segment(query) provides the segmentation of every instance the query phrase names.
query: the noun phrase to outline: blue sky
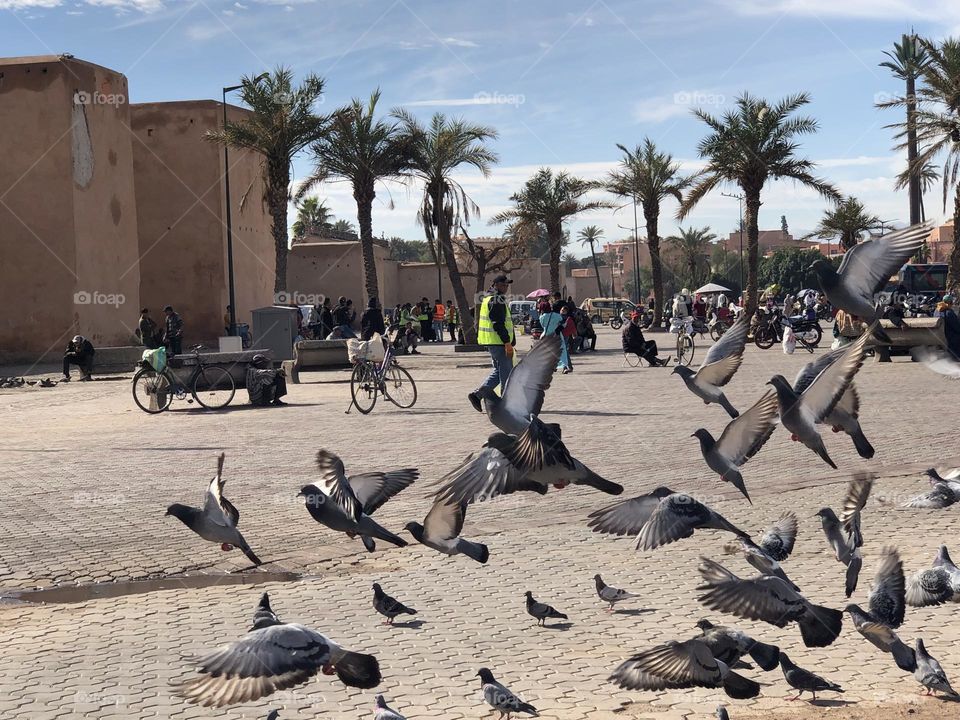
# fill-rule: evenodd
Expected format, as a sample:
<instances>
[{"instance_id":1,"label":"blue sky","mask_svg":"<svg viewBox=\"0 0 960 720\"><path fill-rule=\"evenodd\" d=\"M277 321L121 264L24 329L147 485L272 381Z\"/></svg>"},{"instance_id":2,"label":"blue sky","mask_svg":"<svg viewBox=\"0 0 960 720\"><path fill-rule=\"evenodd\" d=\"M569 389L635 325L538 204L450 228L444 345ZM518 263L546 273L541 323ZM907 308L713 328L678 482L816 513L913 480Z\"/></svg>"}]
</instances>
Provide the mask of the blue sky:
<instances>
[{"instance_id":1,"label":"blue sky","mask_svg":"<svg viewBox=\"0 0 960 720\"><path fill-rule=\"evenodd\" d=\"M462 182L482 210L473 234L490 234L485 219L509 205L508 197L541 165L567 169L585 178L600 178L616 164L618 142L632 147L648 135L692 172L697 168L696 145L705 127L689 113L694 105L721 114L743 90L771 99L805 90L813 96L806 112L819 120L821 132L803 140L802 153L819 163L819 172L885 220L906 220L906 196L893 190L893 179L903 164L884 125L899 119L897 111L876 111L874 101L900 91L900 84L878 65L886 49L911 27L935 38L960 33L960 3L935 0L707 0L669 2L644 0L293 0L0 0L0 49L8 56L67 52L127 74L133 102L219 97L220 87L281 64L322 75L328 84L323 106L329 109L380 86L384 110L403 104L425 118L437 110L497 128L500 162L488 180L466 171ZM768 187L761 212L761 228L777 228L784 214L795 236L812 228L826 205L813 194L783 182ZM374 211L374 232L417 239L423 236L414 219L418 188L381 189ZM724 234L737 226L737 202L717 194L707 198L686 222ZM587 223L601 225L608 240L629 235L617 226L633 224L631 210L587 214L569 225L574 234ZM335 184L320 189L337 216L355 220L355 209L347 186ZM661 235L675 231L674 204L664 206ZM928 213L943 217L939 189L926 197ZM305 158L295 165L298 178L310 169Z\"/></svg>"}]
</instances>

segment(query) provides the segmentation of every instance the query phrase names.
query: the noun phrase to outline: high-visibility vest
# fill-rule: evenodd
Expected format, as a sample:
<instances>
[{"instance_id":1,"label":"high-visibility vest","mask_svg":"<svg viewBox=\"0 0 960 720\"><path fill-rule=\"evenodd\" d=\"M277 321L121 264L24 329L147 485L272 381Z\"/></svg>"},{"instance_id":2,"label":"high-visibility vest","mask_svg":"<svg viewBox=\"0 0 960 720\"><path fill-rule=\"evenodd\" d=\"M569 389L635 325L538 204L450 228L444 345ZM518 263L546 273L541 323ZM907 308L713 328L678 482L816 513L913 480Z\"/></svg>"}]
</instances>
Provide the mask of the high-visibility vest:
<instances>
[{"instance_id":1,"label":"high-visibility vest","mask_svg":"<svg viewBox=\"0 0 960 720\"><path fill-rule=\"evenodd\" d=\"M443 321L445 318L446 307L442 304L436 304L434 310L434 315L433 317L434 321Z\"/></svg>"},{"instance_id":2,"label":"high-visibility vest","mask_svg":"<svg viewBox=\"0 0 960 720\"><path fill-rule=\"evenodd\" d=\"M503 341L495 330L489 314L489 306L491 299L495 296L487 296L483 298L481 305L478 332L478 344L483 345L504 345ZM511 314L506 311L504 323L508 336L513 337L513 324Z\"/></svg>"}]
</instances>

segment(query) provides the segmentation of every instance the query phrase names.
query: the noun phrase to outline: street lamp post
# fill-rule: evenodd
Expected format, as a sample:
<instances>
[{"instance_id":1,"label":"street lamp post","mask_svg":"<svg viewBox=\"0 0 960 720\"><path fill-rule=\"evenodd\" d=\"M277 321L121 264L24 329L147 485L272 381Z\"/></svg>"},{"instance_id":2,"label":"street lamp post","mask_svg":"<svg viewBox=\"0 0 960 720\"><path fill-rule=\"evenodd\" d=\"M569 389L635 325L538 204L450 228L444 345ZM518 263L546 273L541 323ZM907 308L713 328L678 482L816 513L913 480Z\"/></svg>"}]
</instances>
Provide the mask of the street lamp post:
<instances>
[{"instance_id":1,"label":"street lamp post","mask_svg":"<svg viewBox=\"0 0 960 720\"><path fill-rule=\"evenodd\" d=\"M739 210L739 265L740 285L741 295L744 291L743 264L743 206L744 194L735 194L721 193L721 195L738 200Z\"/></svg>"},{"instance_id":2,"label":"street lamp post","mask_svg":"<svg viewBox=\"0 0 960 720\"><path fill-rule=\"evenodd\" d=\"M636 197L634 194L633 199L634 223L634 273L635 285L636 301L639 305L640 299L640 285L639 262L639 244L638 233L637 204Z\"/></svg>"}]
</instances>

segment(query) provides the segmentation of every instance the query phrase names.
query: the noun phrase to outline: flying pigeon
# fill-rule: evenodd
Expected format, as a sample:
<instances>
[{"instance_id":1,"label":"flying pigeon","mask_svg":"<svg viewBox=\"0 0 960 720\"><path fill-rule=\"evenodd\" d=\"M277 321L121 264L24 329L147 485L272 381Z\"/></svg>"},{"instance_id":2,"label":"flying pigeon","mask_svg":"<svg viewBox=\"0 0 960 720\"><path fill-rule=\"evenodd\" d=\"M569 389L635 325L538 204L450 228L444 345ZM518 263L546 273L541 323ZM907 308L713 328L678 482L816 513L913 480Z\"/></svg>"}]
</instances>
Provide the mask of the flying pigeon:
<instances>
[{"instance_id":1,"label":"flying pigeon","mask_svg":"<svg viewBox=\"0 0 960 720\"><path fill-rule=\"evenodd\" d=\"M459 503L481 501L520 491L533 491L544 495L551 485L560 489L570 484L587 485L608 494L620 495L624 488L603 478L572 457L556 432L537 418L533 418L524 432L518 436L496 433L491 435L481 451L470 455L462 464L439 481L445 483L436 494L437 500Z\"/></svg>"},{"instance_id":2,"label":"flying pigeon","mask_svg":"<svg viewBox=\"0 0 960 720\"><path fill-rule=\"evenodd\" d=\"M861 528L861 513L872 488L874 476L864 473L858 473L853 477L848 486L841 515L839 519L830 507L821 508L816 515L821 518L821 524L826 537L835 554L836 559L847 567L845 586L846 597L850 597L856 589L862 562L861 548L863 543Z\"/></svg>"},{"instance_id":3,"label":"flying pigeon","mask_svg":"<svg viewBox=\"0 0 960 720\"><path fill-rule=\"evenodd\" d=\"M892 654L898 667L908 672L915 671L916 663L913 650L903 643L893 630L902 624L905 612L905 581L901 561L898 553L894 548L886 547L881 552L881 560L868 599L870 611L866 611L856 604L849 604L846 609L857 631L877 648Z\"/></svg>"},{"instance_id":4,"label":"flying pigeon","mask_svg":"<svg viewBox=\"0 0 960 720\"><path fill-rule=\"evenodd\" d=\"M716 403L720 404L732 418L737 418L739 414L726 397L721 388L729 382L741 365L747 336L751 322L745 312L734 324L709 350L703 363L696 372L683 365L677 365L671 373L680 375L689 390L703 400L705 404Z\"/></svg>"},{"instance_id":5,"label":"flying pigeon","mask_svg":"<svg viewBox=\"0 0 960 720\"><path fill-rule=\"evenodd\" d=\"M408 543L369 517L388 500L412 484L419 475L419 471L411 468L384 473L380 472L365 473L347 478L342 462L336 455L323 450L318 453L317 460L323 481L320 485L310 484L303 486L297 496L305 498L305 505L313 519L333 530L346 533L351 538L359 535L366 549L372 553L375 549L374 537L403 548ZM360 503L360 514L355 516L345 510L342 504L329 494L325 488L345 486L349 491L350 497Z\"/></svg>"},{"instance_id":6,"label":"flying pigeon","mask_svg":"<svg viewBox=\"0 0 960 720\"><path fill-rule=\"evenodd\" d=\"M827 299L832 305L869 322L879 318L880 314L876 296L884 287L889 280L916 252L929 234L932 224L928 222L913 226L856 244L845 253L839 267L835 272L829 260L821 259L814 262L809 269L814 272Z\"/></svg>"},{"instance_id":7,"label":"flying pigeon","mask_svg":"<svg viewBox=\"0 0 960 720\"><path fill-rule=\"evenodd\" d=\"M780 663L785 678L788 684L798 691L797 695L787 700L798 700L804 691L810 691L813 695L813 700L816 701L816 693L828 690L840 693L844 692L840 686L795 665L789 658L786 653L780 652Z\"/></svg>"},{"instance_id":8,"label":"flying pigeon","mask_svg":"<svg viewBox=\"0 0 960 720\"><path fill-rule=\"evenodd\" d=\"M237 528L240 515L238 510L222 494L225 481L222 474L225 457L225 453L221 453L218 458L217 474L210 482L205 497L204 507L202 509L176 503L170 505L165 514L174 516L202 538L210 542L219 543L223 551L228 551L235 547L239 548L253 564L258 566L262 564Z\"/></svg>"},{"instance_id":9,"label":"flying pigeon","mask_svg":"<svg viewBox=\"0 0 960 720\"><path fill-rule=\"evenodd\" d=\"M743 699L756 697L760 691L759 684L734 672L727 664L717 659L705 643L696 638L681 642L671 641L634 655L616 668L608 679L619 687L634 690L657 690L696 687L721 688L732 698Z\"/></svg>"},{"instance_id":10,"label":"flying pigeon","mask_svg":"<svg viewBox=\"0 0 960 720\"><path fill-rule=\"evenodd\" d=\"M922 363L929 370L952 379L960 379L960 360L953 353L940 347L924 346L911 348L911 355L914 361Z\"/></svg>"},{"instance_id":11,"label":"flying pigeon","mask_svg":"<svg viewBox=\"0 0 960 720\"><path fill-rule=\"evenodd\" d=\"M789 578L781 566L779 562L748 538L737 538L740 551L746 561L763 575L775 576L783 580L795 590L800 590Z\"/></svg>"},{"instance_id":12,"label":"flying pigeon","mask_svg":"<svg viewBox=\"0 0 960 720\"><path fill-rule=\"evenodd\" d=\"M352 517L355 521L359 521L363 508L364 503L357 497L345 473L344 465L338 456L322 449L317 452L316 461L320 475L321 482L318 486L323 492L342 508L345 514Z\"/></svg>"},{"instance_id":13,"label":"flying pigeon","mask_svg":"<svg viewBox=\"0 0 960 720\"><path fill-rule=\"evenodd\" d=\"M721 479L732 484L750 501L743 479L739 469L748 460L755 455L771 436L776 426L778 410L776 394L768 391L751 408L728 424L719 439L715 440L707 430L702 428L695 431L692 436L699 438L701 452L709 468L718 474Z\"/></svg>"},{"instance_id":14,"label":"flying pigeon","mask_svg":"<svg viewBox=\"0 0 960 720\"><path fill-rule=\"evenodd\" d=\"M953 690L939 662L928 653L922 639L915 640L917 664L914 676L926 689L926 694L934 694L938 691L942 692L954 699L960 699L959 695Z\"/></svg>"},{"instance_id":15,"label":"flying pigeon","mask_svg":"<svg viewBox=\"0 0 960 720\"><path fill-rule=\"evenodd\" d=\"M792 552L794 547L798 530L798 523L796 515L790 511L782 513L776 522L765 529L758 542L739 538L726 544L724 548L728 555L745 551L744 543L760 551L767 557L774 561L779 562L786 560Z\"/></svg>"},{"instance_id":16,"label":"flying pigeon","mask_svg":"<svg viewBox=\"0 0 960 720\"><path fill-rule=\"evenodd\" d=\"M782 628L794 621L798 623L804 643L808 647L826 647L836 639L841 629L843 617L842 612L811 603L789 584L778 577L763 575L748 579L741 579L719 564L702 557L699 570L705 581L697 590L706 591L697 599L708 608L751 620L760 620Z\"/></svg>"},{"instance_id":17,"label":"flying pigeon","mask_svg":"<svg viewBox=\"0 0 960 720\"><path fill-rule=\"evenodd\" d=\"M566 614L561 613L551 606L544 603L538 602L533 598L531 590L525 593L526 610L528 614L537 619L539 625L546 626L546 619L569 619Z\"/></svg>"},{"instance_id":18,"label":"flying pigeon","mask_svg":"<svg viewBox=\"0 0 960 720\"><path fill-rule=\"evenodd\" d=\"M597 532L619 535L637 535L636 548L650 550L692 536L696 528L705 528L729 531L741 537L749 537L746 533L733 525L718 513L686 494L675 493L668 488L660 486L650 493L619 502L590 514L588 526Z\"/></svg>"},{"instance_id":19,"label":"flying pigeon","mask_svg":"<svg viewBox=\"0 0 960 720\"><path fill-rule=\"evenodd\" d=\"M264 593L257 608L251 630L239 640L212 653L199 660L198 675L176 685L176 693L190 702L209 707L218 707L252 701L301 684L321 671L327 675L335 674L347 686L367 689L377 686L382 678L376 657L345 650L323 635L303 625L281 622L271 609L268 594Z\"/></svg>"},{"instance_id":20,"label":"flying pigeon","mask_svg":"<svg viewBox=\"0 0 960 720\"><path fill-rule=\"evenodd\" d=\"M501 718L509 720L513 713L523 713L533 717L539 717L539 713L533 705L524 702L503 685L496 681L490 670L482 667L477 674L481 679L483 697L486 702L501 714Z\"/></svg>"},{"instance_id":21,"label":"flying pigeon","mask_svg":"<svg viewBox=\"0 0 960 720\"><path fill-rule=\"evenodd\" d=\"M924 471L930 482L930 489L926 492L908 499L899 506L900 508L923 509L941 509L951 506L960 500L960 482L953 479L947 479L939 475L935 469L931 468Z\"/></svg>"},{"instance_id":22,"label":"flying pigeon","mask_svg":"<svg viewBox=\"0 0 960 720\"><path fill-rule=\"evenodd\" d=\"M831 414L849 386L862 364L869 333L864 333L859 339L844 349L843 354L821 372L798 395L783 375L774 375L769 382L776 390L781 421L784 427L790 431L792 440L801 442L833 468L837 467L827 452L822 439L816 428L816 424L824 422Z\"/></svg>"},{"instance_id":23,"label":"flying pigeon","mask_svg":"<svg viewBox=\"0 0 960 720\"><path fill-rule=\"evenodd\" d=\"M842 431L850 436L860 457L870 460L876 452L865 436L858 420L860 403L855 384L851 382L836 404L832 412L822 420L822 424L831 426L834 432ZM799 396L803 393L821 372L843 356L845 347L827 353L804 366L794 379L793 392Z\"/></svg>"},{"instance_id":24,"label":"flying pigeon","mask_svg":"<svg viewBox=\"0 0 960 720\"><path fill-rule=\"evenodd\" d=\"M395 618L402 614L416 615L417 611L404 605L394 598L386 594L378 583L374 583L372 587L374 593L373 606L376 611L388 619L384 624L392 625Z\"/></svg>"},{"instance_id":25,"label":"flying pigeon","mask_svg":"<svg viewBox=\"0 0 960 720\"><path fill-rule=\"evenodd\" d=\"M742 631L735 628L715 625L708 620L702 619L695 624L701 631L701 635L695 638L707 645L712 655L730 667L735 669L738 664L747 665L740 660L748 654L764 671L771 671L779 665L779 647L755 640Z\"/></svg>"},{"instance_id":26,"label":"flying pigeon","mask_svg":"<svg viewBox=\"0 0 960 720\"><path fill-rule=\"evenodd\" d=\"M500 396L491 388L484 387L476 391L492 424L508 435L522 435L530 424L532 416L537 416L541 411L546 391L549 387L561 354L561 340L559 336L553 335L541 339L518 363L512 370Z\"/></svg>"},{"instance_id":27,"label":"flying pigeon","mask_svg":"<svg viewBox=\"0 0 960 720\"><path fill-rule=\"evenodd\" d=\"M953 564L945 545L941 545L931 568L921 570L912 575L907 583L906 596L906 604L916 607L922 607L941 604L948 601L960 601L960 568Z\"/></svg>"},{"instance_id":28,"label":"flying pigeon","mask_svg":"<svg viewBox=\"0 0 960 720\"><path fill-rule=\"evenodd\" d=\"M615 604L630 599L637 597L637 596L627 591L606 585L599 574L594 576L597 594L601 601L609 604L608 611L613 611Z\"/></svg>"},{"instance_id":29,"label":"flying pigeon","mask_svg":"<svg viewBox=\"0 0 960 720\"><path fill-rule=\"evenodd\" d=\"M489 551L486 545L459 537L463 527L466 511L466 503L449 503L436 501L422 523L408 522L405 528L418 542L437 551L450 556L461 554L483 564L488 561Z\"/></svg>"},{"instance_id":30,"label":"flying pigeon","mask_svg":"<svg viewBox=\"0 0 960 720\"><path fill-rule=\"evenodd\" d=\"M375 713L374 720L406 720L406 718L387 706L383 695L377 695L376 698Z\"/></svg>"}]
</instances>

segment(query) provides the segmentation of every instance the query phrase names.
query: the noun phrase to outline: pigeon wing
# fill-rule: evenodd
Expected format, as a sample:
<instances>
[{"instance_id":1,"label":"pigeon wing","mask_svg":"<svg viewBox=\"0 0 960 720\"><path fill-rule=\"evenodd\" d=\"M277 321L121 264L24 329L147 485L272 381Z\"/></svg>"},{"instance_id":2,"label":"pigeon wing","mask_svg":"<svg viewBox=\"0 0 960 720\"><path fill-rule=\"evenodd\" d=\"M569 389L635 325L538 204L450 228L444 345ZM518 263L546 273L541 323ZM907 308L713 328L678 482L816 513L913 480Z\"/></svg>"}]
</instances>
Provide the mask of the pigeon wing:
<instances>
[{"instance_id":1,"label":"pigeon wing","mask_svg":"<svg viewBox=\"0 0 960 720\"><path fill-rule=\"evenodd\" d=\"M761 576L749 579L741 579L719 564L706 558L701 558L700 570L705 582L696 589L707 591L697 599L707 607L745 619L763 621L782 628L801 611L806 601L781 578L769 576Z\"/></svg>"},{"instance_id":2,"label":"pigeon wing","mask_svg":"<svg viewBox=\"0 0 960 720\"><path fill-rule=\"evenodd\" d=\"M471 454L463 463L440 480L443 484L436 494L437 501L460 503L480 502L499 496L523 490L536 490L545 492L547 488L526 479L511 464L510 460L497 447L489 446L479 452ZM510 436L501 435L509 443L514 442Z\"/></svg>"},{"instance_id":3,"label":"pigeon wing","mask_svg":"<svg viewBox=\"0 0 960 720\"><path fill-rule=\"evenodd\" d=\"M424 533L431 538L443 540L451 540L459 536L464 524L466 509L466 503L452 503L437 501L431 508L424 521Z\"/></svg>"},{"instance_id":4,"label":"pigeon wing","mask_svg":"<svg viewBox=\"0 0 960 720\"><path fill-rule=\"evenodd\" d=\"M320 489L343 509L349 517L358 520L363 510L363 503L358 499L345 474L345 470L342 460L336 455L324 449L317 452L316 461L321 481L319 485Z\"/></svg>"},{"instance_id":5,"label":"pigeon wing","mask_svg":"<svg viewBox=\"0 0 960 720\"><path fill-rule=\"evenodd\" d=\"M713 386L720 387L726 385L739 368L741 364L750 322L745 313L734 324L708 351L704 361L697 373L698 377Z\"/></svg>"},{"instance_id":6,"label":"pigeon wing","mask_svg":"<svg viewBox=\"0 0 960 720\"><path fill-rule=\"evenodd\" d=\"M791 512L784 512L779 519L768 528L761 537L760 545L761 549L778 562L786 560L793 550L798 529L798 523L796 515Z\"/></svg>"},{"instance_id":7,"label":"pigeon wing","mask_svg":"<svg viewBox=\"0 0 960 720\"><path fill-rule=\"evenodd\" d=\"M226 527L236 527L239 521L239 512L222 494L225 483L222 472L225 458L225 454L221 453L218 459L217 475L211 480L206 493L204 505L204 513L208 520L216 524Z\"/></svg>"},{"instance_id":8,"label":"pigeon wing","mask_svg":"<svg viewBox=\"0 0 960 720\"><path fill-rule=\"evenodd\" d=\"M521 472L534 472L559 465L571 470L575 468L575 463L559 436L538 418L533 418L525 431L509 443L503 444L500 449L514 467Z\"/></svg>"},{"instance_id":9,"label":"pigeon wing","mask_svg":"<svg viewBox=\"0 0 960 720\"><path fill-rule=\"evenodd\" d=\"M829 352L806 364L798 373L794 380L793 388L794 392L798 395L802 394L823 370L841 357L847 348L841 348Z\"/></svg>"},{"instance_id":10,"label":"pigeon wing","mask_svg":"<svg viewBox=\"0 0 960 720\"><path fill-rule=\"evenodd\" d=\"M350 476L349 483L357 498L363 506L363 513L371 515L388 500L411 485L419 476L419 470L415 468L407 468L384 473L380 472L367 473Z\"/></svg>"},{"instance_id":11,"label":"pigeon wing","mask_svg":"<svg viewBox=\"0 0 960 720\"><path fill-rule=\"evenodd\" d=\"M710 521L712 514L708 508L691 497L677 494L666 498L655 507L649 519L640 530L637 540L637 549L650 550L691 536L697 528Z\"/></svg>"},{"instance_id":12,"label":"pigeon wing","mask_svg":"<svg viewBox=\"0 0 960 720\"><path fill-rule=\"evenodd\" d=\"M877 620L892 628L896 628L901 625L904 619L906 604L906 586L902 563L897 550L891 547L884 547L881 552L881 560L869 596L869 606L871 615Z\"/></svg>"},{"instance_id":13,"label":"pigeon wing","mask_svg":"<svg viewBox=\"0 0 960 720\"><path fill-rule=\"evenodd\" d=\"M810 384L800 397L800 411L814 423L822 422L832 411L849 386L863 362L866 343L873 334L868 330L860 338L845 349L841 357L826 367Z\"/></svg>"},{"instance_id":14,"label":"pigeon wing","mask_svg":"<svg viewBox=\"0 0 960 720\"><path fill-rule=\"evenodd\" d=\"M920 346L911 349L911 354L914 360L923 363L929 370L953 379L960 379L960 361L949 352L940 348L928 346Z\"/></svg>"},{"instance_id":15,"label":"pigeon wing","mask_svg":"<svg viewBox=\"0 0 960 720\"><path fill-rule=\"evenodd\" d=\"M862 547L862 538L860 530L861 513L869 497L876 475L861 472L856 474L850 481L839 518L846 531L854 540L854 547Z\"/></svg>"},{"instance_id":16,"label":"pigeon wing","mask_svg":"<svg viewBox=\"0 0 960 720\"><path fill-rule=\"evenodd\" d=\"M706 644L696 638L682 642L669 642L638 654L621 664L610 677L622 687L634 689L660 689L672 687L704 686L713 688L721 684L722 676L719 666Z\"/></svg>"},{"instance_id":17,"label":"pigeon wing","mask_svg":"<svg viewBox=\"0 0 960 720\"><path fill-rule=\"evenodd\" d=\"M874 305L873 294L882 289L892 275L915 254L930 231L931 223L925 223L906 228L880 237L876 237L857 244L845 252L837 272L839 280L846 292Z\"/></svg>"},{"instance_id":18,"label":"pigeon wing","mask_svg":"<svg viewBox=\"0 0 960 720\"><path fill-rule=\"evenodd\" d=\"M901 507L923 509L941 509L949 506L955 503L957 499L955 494L946 483L937 483L927 492L912 498L903 503Z\"/></svg>"},{"instance_id":19,"label":"pigeon wing","mask_svg":"<svg viewBox=\"0 0 960 720\"><path fill-rule=\"evenodd\" d=\"M660 498L652 495L643 495L617 502L607 507L589 514L588 526L596 532L620 536L627 535L637 535L650 518L660 503Z\"/></svg>"},{"instance_id":20,"label":"pigeon wing","mask_svg":"<svg viewBox=\"0 0 960 720\"><path fill-rule=\"evenodd\" d=\"M715 451L731 460L734 464L739 466L758 452L772 434L776 426L778 414L778 405L776 393L771 390L766 393L750 408L727 425L714 447Z\"/></svg>"},{"instance_id":21,"label":"pigeon wing","mask_svg":"<svg viewBox=\"0 0 960 720\"><path fill-rule=\"evenodd\" d=\"M550 385L561 354L561 340L559 336L552 335L540 340L520 361L512 370L504 388L499 407L515 418L527 420L532 415L540 415L546 392Z\"/></svg>"},{"instance_id":22,"label":"pigeon wing","mask_svg":"<svg viewBox=\"0 0 960 720\"><path fill-rule=\"evenodd\" d=\"M934 568L921 570L913 574L907 582L906 603L913 607L922 607L939 605L951 599L954 594L950 585L948 573L942 568Z\"/></svg>"}]
</instances>

